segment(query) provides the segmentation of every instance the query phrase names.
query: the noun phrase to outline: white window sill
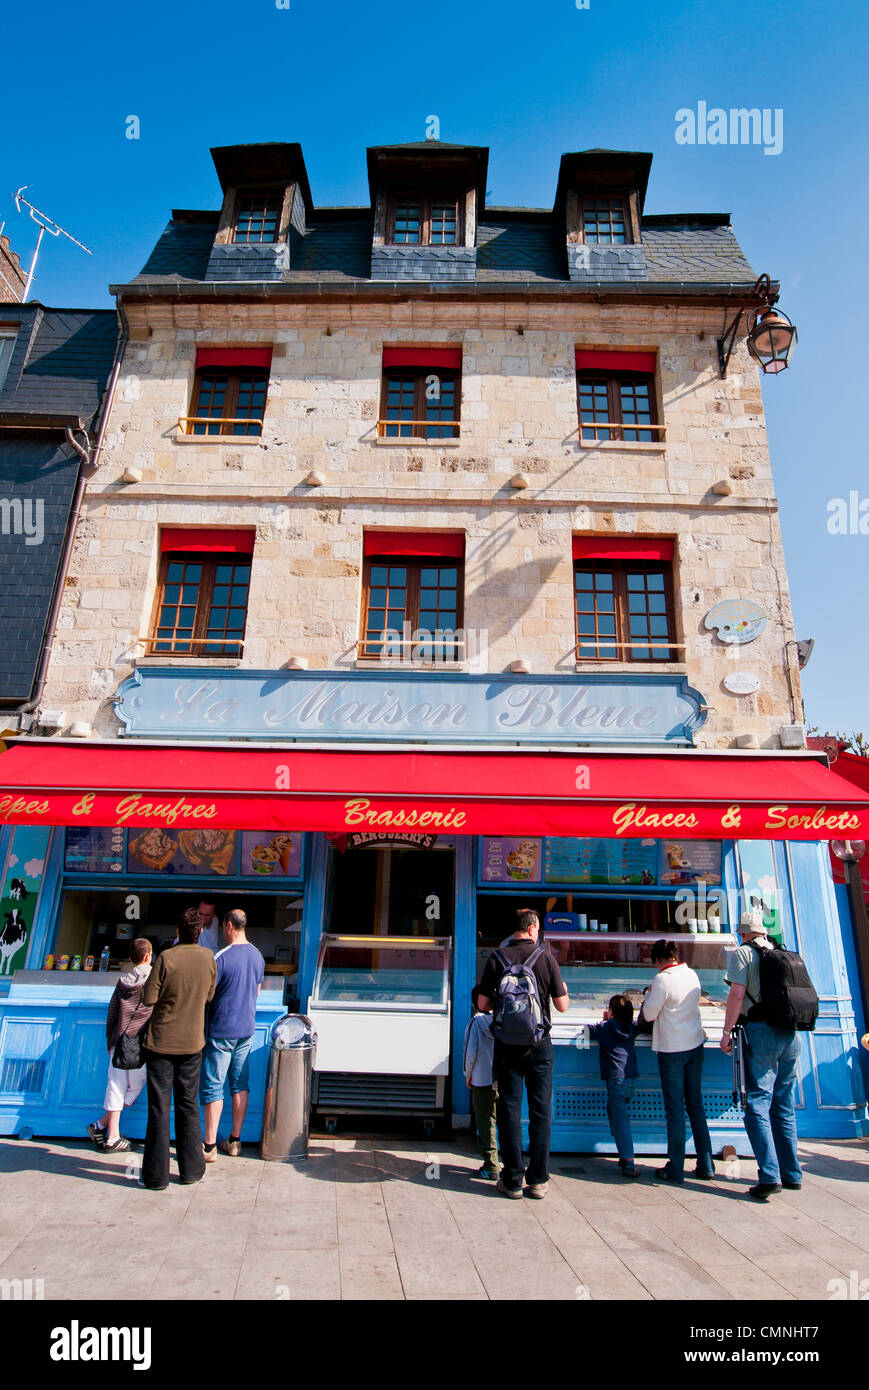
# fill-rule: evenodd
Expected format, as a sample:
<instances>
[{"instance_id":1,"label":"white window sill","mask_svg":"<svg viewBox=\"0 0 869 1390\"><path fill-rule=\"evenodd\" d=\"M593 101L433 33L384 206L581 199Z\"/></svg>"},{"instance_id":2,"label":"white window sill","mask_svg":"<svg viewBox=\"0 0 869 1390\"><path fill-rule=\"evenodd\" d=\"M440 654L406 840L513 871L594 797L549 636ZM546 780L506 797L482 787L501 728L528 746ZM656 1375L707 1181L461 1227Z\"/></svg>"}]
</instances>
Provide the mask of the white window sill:
<instances>
[{"instance_id":1,"label":"white window sill","mask_svg":"<svg viewBox=\"0 0 869 1390\"><path fill-rule=\"evenodd\" d=\"M644 442L639 441L635 442L615 440L602 441L598 442L577 441L575 448L580 452L592 452L596 450L622 452L647 452L661 454L666 453L666 442L662 441Z\"/></svg>"},{"instance_id":2,"label":"white window sill","mask_svg":"<svg viewBox=\"0 0 869 1390\"><path fill-rule=\"evenodd\" d=\"M242 666L243 662L241 658L216 657L201 658L166 653L149 655L136 659L135 663L136 667L164 667L168 665L207 669L222 668L237 668Z\"/></svg>"},{"instance_id":3,"label":"white window sill","mask_svg":"<svg viewBox=\"0 0 869 1390\"><path fill-rule=\"evenodd\" d=\"M185 445L193 445L224 446L231 447L260 445L263 441L263 436L201 435L188 434L177 428L174 443Z\"/></svg>"},{"instance_id":4,"label":"white window sill","mask_svg":"<svg viewBox=\"0 0 869 1390\"><path fill-rule=\"evenodd\" d=\"M412 437L395 438L377 437L374 442L379 446L396 446L408 449L425 448L459 448L463 442L461 439L453 438L437 440Z\"/></svg>"},{"instance_id":5,"label":"white window sill","mask_svg":"<svg viewBox=\"0 0 869 1390\"><path fill-rule=\"evenodd\" d=\"M687 664L683 661L666 662L612 661L585 658L574 663L577 674L600 674L610 672L616 674L687 674Z\"/></svg>"},{"instance_id":6,"label":"white window sill","mask_svg":"<svg viewBox=\"0 0 869 1390\"><path fill-rule=\"evenodd\" d=\"M470 668L467 662L421 662L399 661L382 661L377 658L355 659L354 668L361 671L375 671L379 669L391 672L398 672L405 671L417 673L431 673L438 674L464 672Z\"/></svg>"}]
</instances>

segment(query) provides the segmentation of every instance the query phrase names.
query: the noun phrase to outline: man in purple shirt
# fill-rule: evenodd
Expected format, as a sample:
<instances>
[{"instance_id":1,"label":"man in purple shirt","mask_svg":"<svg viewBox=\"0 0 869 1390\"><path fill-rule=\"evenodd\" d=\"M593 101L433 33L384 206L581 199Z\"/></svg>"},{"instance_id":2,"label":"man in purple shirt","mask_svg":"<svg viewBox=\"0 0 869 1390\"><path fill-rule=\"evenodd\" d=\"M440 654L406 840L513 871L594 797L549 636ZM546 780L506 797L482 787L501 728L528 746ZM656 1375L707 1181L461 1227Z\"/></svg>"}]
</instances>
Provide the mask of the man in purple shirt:
<instances>
[{"instance_id":1,"label":"man in purple shirt","mask_svg":"<svg viewBox=\"0 0 869 1390\"><path fill-rule=\"evenodd\" d=\"M223 1102L224 1085L228 1076L232 1097L232 1128L229 1137L220 1144L220 1152L236 1158L241 1154L241 1132L247 1108L249 1091L249 1055L254 1029L256 1003L264 975L264 957L246 938L246 914L235 908L223 919L223 935L227 945L216 954L217 977L214 995L207 1019L200 1097L204 1107L205 1129L203 1148L206 1163L215 1162L217 1155L217 1133Z\"/></svg>"}]
</instances>

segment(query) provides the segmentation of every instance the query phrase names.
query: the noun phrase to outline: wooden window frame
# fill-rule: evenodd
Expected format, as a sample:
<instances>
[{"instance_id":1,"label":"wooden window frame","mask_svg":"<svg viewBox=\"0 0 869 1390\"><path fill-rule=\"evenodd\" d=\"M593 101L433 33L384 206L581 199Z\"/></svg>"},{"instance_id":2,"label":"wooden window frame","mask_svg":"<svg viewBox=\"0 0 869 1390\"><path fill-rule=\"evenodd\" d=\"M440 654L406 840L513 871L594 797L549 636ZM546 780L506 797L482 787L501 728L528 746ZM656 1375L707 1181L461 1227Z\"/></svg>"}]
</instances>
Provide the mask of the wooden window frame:
<instances>
[{"instance_id":1,"label":"wooden window frame","mask_svg":"<svg viewBox=\"0 0 869 1390\"><path fill-rule=\"evenodd\" d=\"M405 614L404 622L409 625L411 634L419 629L419 617L420 573L423 568L448 568L457 570L456 595L456 622L454 632L464 628L464 559L459 557L414 555L410 556L388 554L381 556L372 555L364 557L359 641L357 651L358 659L368 661L381 661L381 651L366 651L366 636L371 584L370 579L372 567L404 567L407 571ZM440 666L459 664L465 655L463 650L456 653L452 658L444 656L431 658L431 664ZM433 636L431 644L434 649L438 645Z\"/></svg>"},{"instance_id":2,"label":"wooden window frame","mask_svg":"<svg viewBox=\"0 0 869 1390\"><path fill-rule=\"evenodd\" d=\"M626 662L642 664L678 661L678 650L675 640L675 594L673 561L602 560L575 558L573 562L573 603L577 661ZM629 573L663 574L668 634L666 638L631 639L629 617L627 577ZM580 632L577 602L576 575L578 571L612 574L616 632L614 636ZM650 656L634 656L631 649L634 645L650 647ZM615 656L603 656L599 654L601 647L616 646ZM597 649L593 651L587 644L593 641Z\"/></svg>"},{"instance_id":3,"label":"wooden window frame","mask_svg":"<svg viewBox=\"0 0 869 1390\"><path fill-rule=\"evenodd\" d=\"M236 192L232 223L232 243L240 245L279 245L285 192L282 186L269 186L261 188L254 186L245 186L239 188ZM272 239L266 240L261 236L257 239L246 238L242 241L238 237L238 225L241 214L241 205L243 200L262 197L264 205L267 199L274 198L276 205L275 231Z\"/></svg>"},{"instance_id":4,"label":"wooden window frame","mask_svg":"<svg viewBox=\"0 0 869 1390\"><path fill-rule=\"evenodd\" d=\"M464 245L464 199L458 195L433 193L409 189L389 196L388 202L385 244L416 247L431 246L431 212L433 203L454 204L456 209L456 234L454 242L436 242L434 247ZM395 242L396 211L398 206L405 203L418 202L421 208L420 219L420 242Z\"/></svg>"},{"instance_id":5,"label":"wooden window frame","mask_svg":"<svg viewBox=\"0 0 869 1390\"><path fill-rule=\"evenodd\" d=\"M634 443L658 442L661 436L655 374L642 372L606 370L596 371L589 368L579 368L576 372L576 386L580 444L591 445L615 441ZM648 425L624 421L622 415L620 387L625 383L641 383L648 384L651 421ZM604 382L607 387L608 421L582 422L582 410L581 387L582 382ZM649 432L649 440L635 439L625 441L625 431L633 433ZM589 440L584 437L584 428L588 428L592 436ZM609 434L603 435L608 428Z\"/></svg>"},{"instance_id":6,"label":"wooden window frame","mask_svg":"<svg viewBox=\"0 0 869 1390\"><path fill-rule=\"evenodd\" d=\"M621 193L602 193L589 194L579 197L579 228L583 244L591 245L614 246L620 246L634 243L630 201L628 195ZM622 208L625 237L624 242L590 240L586 237L585 226L585 209L587 204L596 203L602 201L620 204Z\"/></svg>"},{"instance_id":7,"label":"wooden window frame","mask_svg":"<svg viewBox=\"0 0 869 1390\"><path fill-rule=\"evenodd\" d=\"M195 372L190 410L190 414L187 418L187 434L204 439L223 437L261 437L263 428L262 423L252 430L257 418L253 416L247 428L242 422L237 422L239 388L242 381L257 378L263 379L264 385L263 419L267 405L270 373L267 368L248 368L216 365L197 367ZM202 379L209 375L213 376L222 375L227 377L227 387L224 402L224 416L198 417L197 412ZM212 429L211 425L219 425L220 429Z\"/></svg>"},{"instance_id":8,"label":"wooden window frame","mask_svg":"<svg viewBox=\"0 0 869 1390\"><path fill-rule=\"evenodd\" d=\"M252 568L252 555L233 552L218 553L198 551L164 551L161 559L145 655L181 661L199 657L210 659L240 658L243 652L250 597L250 584L245 607L245 624L238 639L208 639L208 628L218 566L225 564L246 564ZM158 636L159 621L164 602L169 566L178 562L199 564L203 566L196 606L192 639L182 639L188 650L167 650L164 645L176 639ZM205 651L206 646L221 646L221 652Z\"/></svg>"},{"instance_id":9,"label":"wooden window frame","mask_svg":"<svg viewBox=\"0 0 869 1390\"><path fill-rule=\"evenodd\" d=\"M460 439L461 411L461 368L408 367L383 367L382 372L380 419L383 426L382 437L394 440L425 440L429 442L441 442ZM415 377L413 422L387 421L388 380L398 375ZM442 380L454 381L454 394L455 414L451 420L426 422L425 414L427 405L426 390L426 379L431 376L437 376ZM386 434L390 424L401 429L410 425L410 433ZM439 430L436 434L428 435L427 429ZM453 433L443 433L451 426L455 427Z\"/></svg>"}]
</instances>

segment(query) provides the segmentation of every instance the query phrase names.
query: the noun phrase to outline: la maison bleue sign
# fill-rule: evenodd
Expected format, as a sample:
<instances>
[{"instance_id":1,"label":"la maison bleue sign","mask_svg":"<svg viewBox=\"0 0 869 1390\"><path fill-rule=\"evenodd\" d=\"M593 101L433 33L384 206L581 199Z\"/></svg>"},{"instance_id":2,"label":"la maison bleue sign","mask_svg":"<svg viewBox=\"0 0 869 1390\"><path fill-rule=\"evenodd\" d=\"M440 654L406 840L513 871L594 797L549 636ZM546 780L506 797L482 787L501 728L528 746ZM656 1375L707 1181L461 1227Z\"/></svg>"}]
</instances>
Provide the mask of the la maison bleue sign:
<instances>
[{"instance_id":1,"label":"la maison bleue sign","mask_svg":"<svg viewBox=\"0 0 869 1390\"><path fill-rule=\"evenodd\" d=\"M690 744L705 718L704 698L679 675L560 676L454 675L375 671L272 672L140 666L118 689L114 703L126 736L291 741L328 741L523 744L585 743Z\"/></svg>"}]
</instances>

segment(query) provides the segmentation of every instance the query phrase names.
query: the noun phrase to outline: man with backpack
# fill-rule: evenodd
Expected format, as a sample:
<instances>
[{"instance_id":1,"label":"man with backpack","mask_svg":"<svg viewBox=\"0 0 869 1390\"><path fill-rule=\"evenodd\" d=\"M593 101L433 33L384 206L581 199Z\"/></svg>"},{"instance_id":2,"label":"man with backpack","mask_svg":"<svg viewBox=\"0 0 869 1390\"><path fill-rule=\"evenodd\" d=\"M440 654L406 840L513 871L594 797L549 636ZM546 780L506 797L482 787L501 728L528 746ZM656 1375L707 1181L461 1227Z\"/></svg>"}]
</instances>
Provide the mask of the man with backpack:
<instances>
[{"instance_id":1,"label":"man with backpack","mask_svg":"<svg viewBox=\"0 0 869 1390\"><path fill-rule=\"evenodd\" d=\"M524 1195L537 1199L545 1198L549 1184L549 1151L553 1066L553 1049L550 1037L550 1001L560 1013L568 1009L568 996L557 962L545 946L538 946L539 918L531 909L520 909L515 935L489 957L480 980L478 1006L482 1012L493 1011L491 1030L494 1041L494 1064L497 1089L497 1128L503 1167L496 1186L503 1195L516 1200ZM527 1092L529 1123L529 1164L526 1171L523 1161L521 1115L523 1083Z\"/></svg>"},{"instance_id":2,"label":"man with backpack","mask_svg":"<svg viewBox=\"0 0 869 1390\"><path fill-rule=\"evenodd\" d=\"M800 1190L803 1176L798 1159L795 1102L798 1063L801 1051L798 1032L813 1030L818 1014L818 998L801 957L769 941L760 911L743 912L738 929L743 944L731 951L725 977L729 987L721 1049L730 1054L733 1044L732 1031L738 1023L743 1029L743 1047L746 1078L745 1128L758 1166L758 1183L749 1189L749 1197L763 1202L783 1188Z\"/></svg>"}]
</instances>

